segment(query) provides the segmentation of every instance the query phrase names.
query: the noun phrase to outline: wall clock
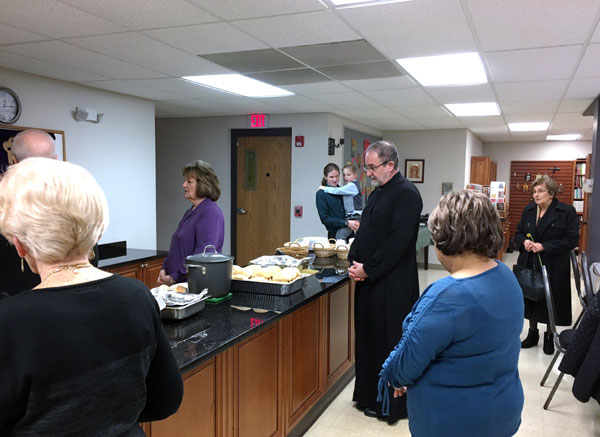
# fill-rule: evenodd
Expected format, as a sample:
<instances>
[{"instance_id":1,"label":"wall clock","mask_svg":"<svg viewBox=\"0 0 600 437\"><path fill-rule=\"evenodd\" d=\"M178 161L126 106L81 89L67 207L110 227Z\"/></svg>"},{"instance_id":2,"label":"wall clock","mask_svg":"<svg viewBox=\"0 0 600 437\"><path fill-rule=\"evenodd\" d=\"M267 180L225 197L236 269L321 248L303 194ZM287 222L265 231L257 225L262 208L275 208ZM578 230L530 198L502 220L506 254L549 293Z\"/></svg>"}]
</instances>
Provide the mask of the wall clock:
<instances>
[{"instance_id":1,"label":"wall clock","mask_svg":"<svg viewBox=\"0 0 600 437\"><path fill-rule=\"evenodd\" d=\"M17 121L21 113L21 104L19 99L17 95L11 89L5 88L0 87L0 123L7 124L11 124Z\"/></svg>"}]
</instances>

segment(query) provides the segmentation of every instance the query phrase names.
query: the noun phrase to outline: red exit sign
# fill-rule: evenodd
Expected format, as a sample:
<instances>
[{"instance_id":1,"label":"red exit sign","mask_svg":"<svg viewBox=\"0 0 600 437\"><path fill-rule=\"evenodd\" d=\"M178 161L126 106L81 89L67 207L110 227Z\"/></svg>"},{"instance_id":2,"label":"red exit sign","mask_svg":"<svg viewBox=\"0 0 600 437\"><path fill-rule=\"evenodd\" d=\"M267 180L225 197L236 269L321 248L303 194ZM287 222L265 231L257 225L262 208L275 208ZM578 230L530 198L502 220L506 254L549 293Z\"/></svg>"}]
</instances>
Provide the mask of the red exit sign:
<instances>
[{"instance_id":1,"label":"red exit sign","mask_svg":"<svg viewBox=\"0 0 600 437\"><path fill-rule=\"evenodd\" d=\"M268 127L268 115L266 114L250 114L249 117L249 123L251 128L264 128Z\"/></svg>"}]
</instances>

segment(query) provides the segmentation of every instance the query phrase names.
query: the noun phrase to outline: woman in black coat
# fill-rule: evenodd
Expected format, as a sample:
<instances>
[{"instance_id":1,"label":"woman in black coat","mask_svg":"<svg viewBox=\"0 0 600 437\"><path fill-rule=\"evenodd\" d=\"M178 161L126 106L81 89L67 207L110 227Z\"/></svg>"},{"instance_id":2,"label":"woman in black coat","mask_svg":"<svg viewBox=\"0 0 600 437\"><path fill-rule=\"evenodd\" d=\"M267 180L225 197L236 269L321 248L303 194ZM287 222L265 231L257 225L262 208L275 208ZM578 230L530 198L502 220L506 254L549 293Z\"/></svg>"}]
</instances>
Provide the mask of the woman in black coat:
<instances>
[{"instance_id":1,"label":"woman in black coat","mask_svg":"<svg viewBox=\"0 0 600 437\"><path fill-rule=\"evenodd\" d=\"M525 207L514 239L520 250L517 265L533 268L533 263L539 263L538 253L541 257L541 261L547 267L556 317L556 324L562 326L569 326L571 322L570 251L579 245L579 221L575 210L572 206L561 203L555 198L557 191L557 183L551 178L545 176L537 179L532 185L533 197L534 202ZM529 348L538 344L539 338L538 323L548 323L548 313L545 301L536 302L525 299L525 318L530 319L530 327L527 337L522 343L521 348ZM544 353L551 354L555 351L552 336L547 327L544 339ZM528 237L529 233L533 238Z\"/></svg>"},{"instance_id":2,"label":"woman in black coat","mask_svg":"<svg viewBox=\"0 0 600 437\"><path fill-rule=\"evenodd\" d=\"M345 218L345 212L342 197L335 195L326 193L319 189L316 194L316 204L319 216L321 221L328 231L328 238L336 239L336 234L338 230L347 226L348 222ZM337 187L340 174L339 167L334 163L328 163L324 169L324 177L321 183L324 186Z\"/></svg>"}]
</instances>

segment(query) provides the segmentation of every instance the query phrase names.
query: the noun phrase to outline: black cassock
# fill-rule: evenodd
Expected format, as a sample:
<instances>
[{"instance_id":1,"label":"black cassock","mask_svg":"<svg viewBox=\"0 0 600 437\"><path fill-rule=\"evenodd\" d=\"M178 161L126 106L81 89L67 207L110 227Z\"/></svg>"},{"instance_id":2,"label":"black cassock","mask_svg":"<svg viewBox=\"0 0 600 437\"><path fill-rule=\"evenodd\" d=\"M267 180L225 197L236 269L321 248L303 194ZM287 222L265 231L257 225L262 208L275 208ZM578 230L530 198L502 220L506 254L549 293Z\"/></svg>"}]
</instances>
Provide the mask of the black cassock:
<instances>
[{"instance_id":1,"label":"black cassock","mask_svg":"<svg viewBox=\"0 0 600 437\"><path fill-rule=\"evenodd\" d=\"M381 403L376 402L379 373L385 360L402 337L402 323L419 296L419 288L416 255L416 243L419 225L419 217L422 210L422 199L415 185L398 173L384 185L375 189L370 196L362 215L361 224L348 258L363 263L368 279L356 283L355 308L355 323L356 341L355 358L356 378L353 398L359 408L369 408L381 414ZM406 396L396 399L390 396L390 422L407 416Z\"/></svg>"}]
</instances>

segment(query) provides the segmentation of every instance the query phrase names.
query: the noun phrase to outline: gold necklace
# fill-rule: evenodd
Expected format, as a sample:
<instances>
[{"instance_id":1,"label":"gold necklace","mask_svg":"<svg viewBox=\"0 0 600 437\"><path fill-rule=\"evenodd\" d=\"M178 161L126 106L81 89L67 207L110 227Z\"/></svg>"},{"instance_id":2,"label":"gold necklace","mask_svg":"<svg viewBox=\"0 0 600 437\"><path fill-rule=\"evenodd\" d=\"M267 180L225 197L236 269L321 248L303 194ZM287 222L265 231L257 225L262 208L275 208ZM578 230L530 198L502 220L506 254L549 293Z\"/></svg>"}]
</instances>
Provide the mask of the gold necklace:
<instances>
[{"instance_id":1,"label":"gold necklace","mask_svg":"<svg viewBox=\"0 0 600 437\"><path fill-rule=\"evenodd\" d=\"M60 266L53 269L48 273L44 277L41 282L42 282L46 281L49 277L58 272L66 270L75 271L80 269L92 267L93 266L88 263L81 263L83 264L66 265Z\"/></svg>"}]
</instances>

